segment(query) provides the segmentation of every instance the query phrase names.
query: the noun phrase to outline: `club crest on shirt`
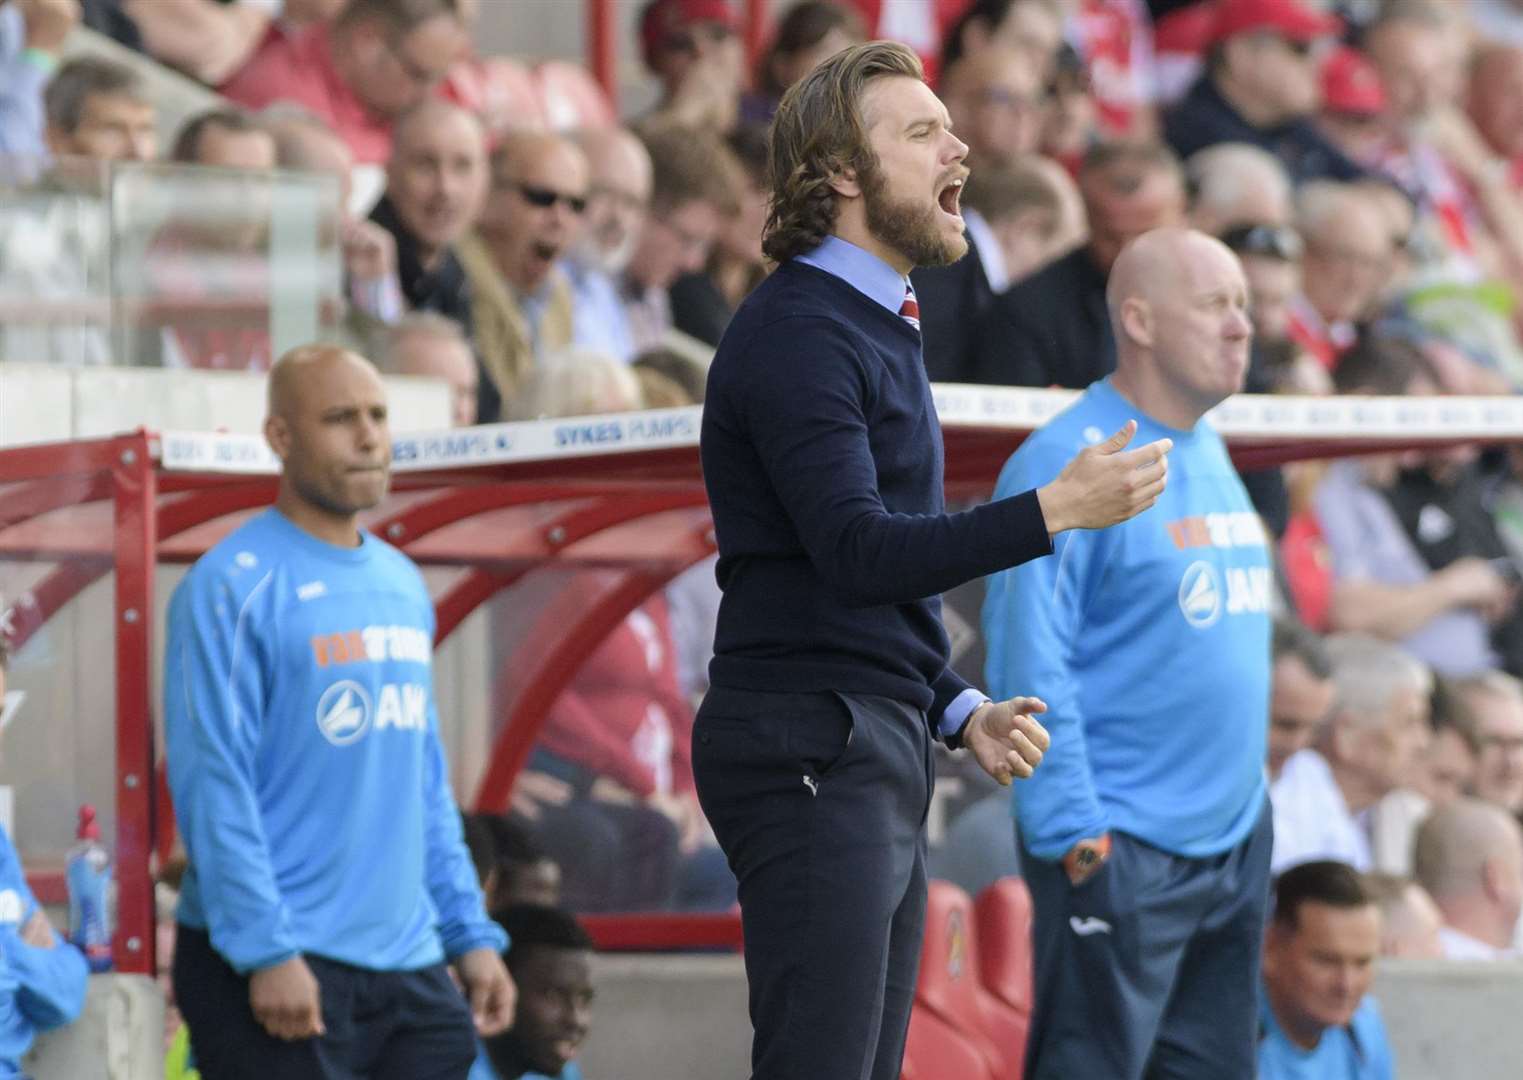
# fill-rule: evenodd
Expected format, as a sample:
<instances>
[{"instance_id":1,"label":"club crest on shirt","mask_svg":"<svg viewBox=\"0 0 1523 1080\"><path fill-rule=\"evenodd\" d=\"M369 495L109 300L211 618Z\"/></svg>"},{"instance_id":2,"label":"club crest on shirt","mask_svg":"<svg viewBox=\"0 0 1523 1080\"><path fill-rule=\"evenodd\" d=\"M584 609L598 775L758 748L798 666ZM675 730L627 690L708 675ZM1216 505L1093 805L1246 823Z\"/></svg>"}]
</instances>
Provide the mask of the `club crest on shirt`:
<instances>
[{"instance_id":1,"label":"club crest on shirt","mask_svg":"<svg viewBox=\"0 0 1523 1080\"><path fill-rule=\"evenodd\" d=\"M1186 569L1179 588L1179 605L1187 622L1199 629L1207 628L1215 624L1221 617L1223 605L1220 575L1212 563L1197 560Z\"/></svg>"}]
</instances>

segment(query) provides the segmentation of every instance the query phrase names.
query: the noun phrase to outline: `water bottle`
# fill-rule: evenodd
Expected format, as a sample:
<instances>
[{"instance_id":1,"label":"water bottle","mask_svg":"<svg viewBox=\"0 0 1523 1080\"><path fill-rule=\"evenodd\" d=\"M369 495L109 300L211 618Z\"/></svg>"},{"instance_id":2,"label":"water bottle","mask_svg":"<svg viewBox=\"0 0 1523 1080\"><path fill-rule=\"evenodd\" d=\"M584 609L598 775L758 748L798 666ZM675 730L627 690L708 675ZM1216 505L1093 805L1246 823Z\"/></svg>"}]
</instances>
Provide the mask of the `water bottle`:
<instances>
[{"instance_id":1,"label":"water bottle","mask_svg":"<svg viewBox=\"0 0 1523 1080\"><path fill-rule=\"evenodd\" d=\"M90 970L96 972L109 970L112 964L111 951L112 922L111 911L112 874L110 853L102 844L94 806L84 805L79 809L78 842L68 854L66 876L69 899L69 939L84 953Z\"/></svg>"}]
</instances>

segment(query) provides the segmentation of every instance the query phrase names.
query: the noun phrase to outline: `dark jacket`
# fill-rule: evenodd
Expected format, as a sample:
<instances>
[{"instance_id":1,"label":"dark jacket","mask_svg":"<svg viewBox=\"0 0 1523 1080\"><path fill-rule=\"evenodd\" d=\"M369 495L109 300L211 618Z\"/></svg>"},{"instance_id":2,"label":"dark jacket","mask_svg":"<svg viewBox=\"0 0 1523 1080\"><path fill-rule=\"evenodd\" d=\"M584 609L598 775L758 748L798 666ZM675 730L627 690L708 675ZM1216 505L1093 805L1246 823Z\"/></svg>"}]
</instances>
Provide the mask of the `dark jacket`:
<instances>
[{"instance_id":1,"label":"dark jacket","mask_svg":"<svg viewBox=\"0 0 1523 1080\"><path fill-rule=\"evenodd\" d=\"M1286 168L1293 182L1298 185L1308 180L1329 179L1346 182L1365 178L1367 172L1319 133L1309 120L1302 118L1271 128L1256 128L1224 98L1208 75L1203 75L1185 97L1166 114L1164 125L1166 140L1181 158L1187 158L1200 149L1227 142L1242 142L1257 146L1275 155Z\"/></svg>"},{"instance_id":2,"label":"dark jacket","mask_svg":"<svg viewBox=\"0 0 1523 1080\"><path fill-rule=\"evenodd\" d=\"M967 255L950 266L917 268L910 275L919 306L925 365L931 382L974 382L974 335L978 320L988 308L995 296L973 240L969 235Z\"/></svg>"},{"instance_id":3,"label":"dark jacket","mask_svg":"<svg viewBox=\"0 0 1523 1080\"><path fill-rule=\"evenodd\" d=\"M1096 265L1087 247L1081 247L1020 281L995 298L979 324L975 339L974 382L999 385L1082 388L1115 370L1115 350L1105 299L1107 275Z\"/></svg>"}]
</instances>

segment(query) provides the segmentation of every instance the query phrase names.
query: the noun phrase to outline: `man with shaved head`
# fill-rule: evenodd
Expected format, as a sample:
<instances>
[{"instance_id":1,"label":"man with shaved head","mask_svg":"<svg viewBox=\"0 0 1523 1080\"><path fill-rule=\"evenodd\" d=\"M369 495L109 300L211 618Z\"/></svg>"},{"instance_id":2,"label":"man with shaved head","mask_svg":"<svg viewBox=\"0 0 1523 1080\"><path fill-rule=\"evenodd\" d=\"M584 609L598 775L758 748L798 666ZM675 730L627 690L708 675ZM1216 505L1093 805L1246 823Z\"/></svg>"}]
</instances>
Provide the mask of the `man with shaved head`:
<instances>
[{"instance_id":1,"label":"man with shaved head","mask_svg":"<svg viewBox=\"0 0 1523 1080\"><path fill-rule=\"evenodd\" d=\"M1439 933L1444 955L1451 959L1492 961L1517 957L1515 942L1523 899L1523 831L1516 820L1500 808L1477 799L1461 798L1431 815L1418 831L1414 852L1414 876L1432 896L1445 920Z\"/></svg>"},{"instance_id":2,"label":"man with shaved head","mask_svg":"<svg viewBox=\"0 0 1523 1080\"><path fill-rule=\"evenodd\" d=\"M588 200L583 229L563 267L573 288L573 338L576 345L597 349L620 360L633 360L636 349L617 283L638 245L651 203L653 184L653 164L643 142L627 129L617 126L583 130L574 137L589 162Z\"/></svg>"},{"instance_id":3,"label":"man with shaved head","mask_svg":"<svg viewBox=\"0 0 1523 1080\"><path fill-rule=\"evenodd\" d=\"M305 346L283 356L271 370L265 437L282 466L275 506L249 520L196 562L171 602L164 685L169 785L189 861L181 896L173 981L199 1069L209 1078L465 1079L475 1055L475 1032L492 1036L512 1023L515 990L500 960L506 937L487 917L449 783L432 689L433 608L420 573L405 556L359 526L358 515L381 502L389 483L390 441L384 388L369 361L333 346Z\"/></svg>"},{"instance_id":4,"label":"man with shaved head","mask_svg":"<svg viewBox=\"0 0 1523 1080\"><path fill-rule=\"evenodd\" d=\"M1000 474L995 498L1049 481L1073 453L1133 420L1141 440L1171 440L1167 486L1151 509L1106 530L1068 532L1054 539L1054 554L991 577L983 618L991 693L1027 686L1046 701L1053 742L1040 770L1014 793L1023 869L1034 900L1035 1003L1025 1076L1030 1080L1151 1075L1241 1077L1254 1075L1258 961L1267 899L1272 829L1264 773L1269 715L1272 570L1264 528L1205 413L1243 385L1251 338L1246 281L1237 259L1221 242L1200 232L1170 227L1146 233L1123 249L1110 271L1106 299L1117 348L1117 369L1025 442Z\"/></svg>"},{"instance_id":5,"label":"man with shaved head","mask_svg":"<svg viewBox=\"0 0 1523 1080\"><path fill-rule=\"evenodd\" d=\"M460 242L459 255L472 291L472 324L485 375L481 385L479 415L484 423L497 419L537 360L571 344L573 299L570 284L557 265L579 233L587 204L589 180L586 157L573 141L559 135L540 132L515 132L505 136L492 153L490 193L476 231Z\"/></svg>"},{"instance_id":6,"label":"man with shaved head","mask_svg":"<svg viewBox=\"0 0 1523 1080\"><path fill-rule=\"evenodd\" d=\"M370 218L391 233L396 241L398 270L408 309L435 311L471 328L471 301L467 279L454 248L475 222L485 195L487 176L485 135L479 121L467 111L441 101L429 100L406 114L397 123L392 155L388 163L386 193L374 209Z\"/></svg>"}]
</instances>

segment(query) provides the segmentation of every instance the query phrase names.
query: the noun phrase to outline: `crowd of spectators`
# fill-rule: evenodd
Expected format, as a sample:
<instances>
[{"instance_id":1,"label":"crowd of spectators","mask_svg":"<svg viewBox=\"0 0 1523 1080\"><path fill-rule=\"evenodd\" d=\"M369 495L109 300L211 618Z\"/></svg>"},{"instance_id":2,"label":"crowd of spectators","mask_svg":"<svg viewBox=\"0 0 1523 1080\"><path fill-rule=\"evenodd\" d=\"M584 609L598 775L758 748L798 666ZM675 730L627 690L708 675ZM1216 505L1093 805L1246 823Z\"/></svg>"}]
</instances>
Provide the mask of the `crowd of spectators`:
<instances>
[{"instance_id":1,"label":"crowd of spectators","mask_svg":"<svg viewBox=\"0 0 1523 1080\"><path fill-rule=\"evenodd\" d=\"M55 195L103 199L93 167L168 161L225 181L282 170L337 178L343 308L329 329L395 374L431 376L449 384L455 424L693 403L702 400L703 359L748 291L770 270L759 245L766 214L766 124L789 85L838 48L878 35L902 39L920 51L968 152L967 258L914 273L928 371L934 381L1083 388L1116 365L1104 296L1111 264L1132 238L1180 222L1218 236L1241 258L1252 292L1254 392L1320 395L1512 394L1523 388L1523 10L1520 0L808 0L790 3L748 67L737 6L724 0L652 0L642 8L637 47L659 91L650 110L619 124L604 105L555 110L541 69L473 51L476 21L515 17L500 0L0 0L0 157L36 165L0 211L0 361L267 369L268 329L165 325L129 335L15 318L15 306L97 295L109 218L56 209ZM1277 545L1279 609L1270 740L1278 870L1315 868L1283 887L1266 973L1279 1036L1296 1041L1319 1022L1294 1014L1297 954L1309 932L1394 954L1487 958L1516 953L1523 891L1523 611L1523 452L1460 448L1293 465L1244 477ZM684 751L715 597L702 566L627 619L562 696L514 803L578 908L723 906L734 899L692 795ZM258 229L159 235L145 257L162 289L209 298L267 287ZM230 103L195 117L161 147L152 94L128 65L64 48L81 24L219 91ZM367 164L385 173L378 199L358 201L349 178ZM1359 1033L1361 992L1318 1013ZM217 252L214 274L189 269L188 249ZM1327 859L1373 877L1345 880Z\"/></svg>"}]
</instances>

